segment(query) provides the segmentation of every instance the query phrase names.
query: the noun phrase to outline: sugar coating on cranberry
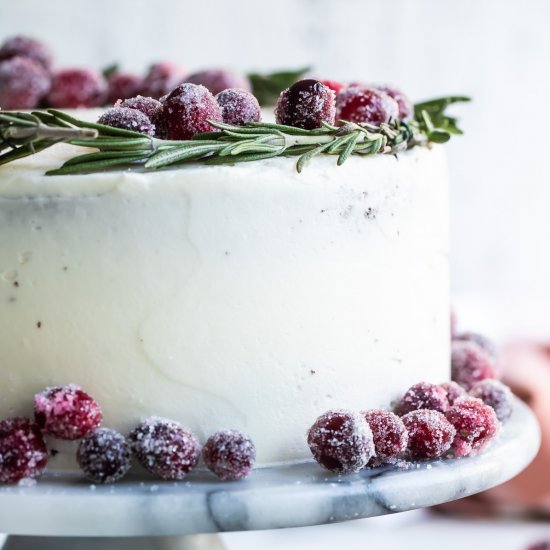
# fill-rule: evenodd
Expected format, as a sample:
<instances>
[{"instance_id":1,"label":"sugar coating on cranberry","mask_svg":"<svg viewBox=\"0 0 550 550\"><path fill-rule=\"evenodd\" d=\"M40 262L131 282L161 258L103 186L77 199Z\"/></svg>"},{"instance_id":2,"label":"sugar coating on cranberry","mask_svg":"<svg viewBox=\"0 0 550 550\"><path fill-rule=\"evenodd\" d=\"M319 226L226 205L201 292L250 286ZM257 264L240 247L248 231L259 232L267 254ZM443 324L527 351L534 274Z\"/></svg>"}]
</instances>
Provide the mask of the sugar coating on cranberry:
<instances>
[{"instance_id":1,"label":"sugar coating on cranberry","mask_svg":"<svg viewBox=\"0 0 550 550\"><path fill-rule=\"evenodd\" d=\"M38 106L50 89L51 80L49 74L44 67L32 59L23 57L14 57L0 62L0 108L5 110L32 109Z\"/></svg>"},{"instance_id":2,"label":"sugar coating on cranberry","mask_svg":"<svg viewBox=\"0 0 550 550\"><path fill-rule=\"evenodd\" d=\"M395 414L389 411L378 409L373 409L362 413L372 431L375 450L375 463L386 463L396 462L399 457L403 454L407 447L408 441L408 433L401 419Z\"/></svg>"},{"instance_id":3,"label":"sugar coating on cranberry","mask_svg":"<svg viewBox=\"0 0 550 550\"><path fill-rule=\"evenodd\" d=\"M143 80L141 91L141 95L158 99L169 93L181 83L182 83L185 77L185 71L180 65L169 62L163 62L154 64L150 67L148 72Z\"/></svg>"},{"instance_id":4,"label":"sugar coating on cranberry","mask_svg":"<svg viewBox=\"0 0 550 550\"><path fill-rule=\"evenodd\" d=\"M247 77L239 73L232 72L225 69L211 69L194 73L188 76L185 80L187 82L204 86L214 95L216 95L226 89L235 88L247 91L251 91L251 87L250 82Z\"/></svg>"},{"instance_id":5,"label":"sugar coating on cranberry","mask_svg":"<svg viewBox=\"0 0 550 550\"><path fill-rule=\"evenodd\" d=\"M249 92L238 88L229 88L217 94L215 98L221 108L223 121L228 124L239 125L243 125L249 122L256 122L260 120L261 114L259 103L255 96Z\"/></svg>"},{"instance_id":6,"label":"sugar coating on cranberry","mask_svg":"<svg viewBox=\"0 0 550 550\"><path fill-rule=\"evenodd\" d=\"M445 390L449 405L453 405L458 399L466 398L468 395L467 391L461 386L457 383L453 381L448 381L450 382L445 382L439 385Z\"/></svg>"},{"instance_id":7,"label":"sugar coating on cranberry","mask_svg":"<svg viewBox=\"0 0 550 550\"><path fill-rule=\"evenodd\" d=\"M376 126L386 123L399 117L399 107L396 101L387 94L379 90L358 85L352 85L340 91L336 97L336 119L359 123L367 123Z\"/></svg>"},{"instance_id":8,"label":"sugar coating on cranberry","mask_svg":"<svg viewBox=\"0 0 550 550\"><path fill-rule=\"evenodd\" d=\"M410 99L399 89L393 86L384 85L380 86L376 85L375 88L380 91L384 92L396 101L398 106L399 112L399 119L404 120L409 119L413 114L414 110L413 105Z\"/></svg>"},{"instance_id":9,"label":"sugar coating on cranberry","mask_svg":"<svg viewBox=\"0 0 550 550\"><path fill-rule=\"evenodd\" d=\"M48 105L55 108L86 108L99 106L103 104L107 93L107 84L104 78L96 71L89 69L64 69L54 73L51 88L47 98Z\"/></svg>"},{"instance_id":10,"label":"sugar coating on cranberry","mask_svg":"<svg viewBox=\"0 0 550 550\"><path fill-rule=\"evenodd\" d=\"M454 426L456 433L452 446L454 455L458 457L462 457L477 453L485 448L498 432L499 422L494 410L480 400L476 399L463 399L454 404L445 414L448 421Z\"/></svg>"},{"instance_id":11,"label":"sugar coating on cranberry","mask_svg":"<svg viewBox=\"0 0 550 550\"><path fill-rule=\"evenodd\" d=\"M0 47L0 60L10 59L14 57L19 56L32 59L37 62L46 69L49 69L52 63L52 55L50 50L43 42L29 37L19 35L8 38L4 41Z\"/></svg>"},{"instance_id":12,"label":"sugar coating on cranberry","mask_svg":"<svg viewBox=\"0 0 550 550\"><path fill-rule=\"evenodd\" d=\"M46 466L48 455L45 443L38 426L32 420L24 418L9 418L0 422L0 483L14 483L27 478L32 479L40 475Z\"/></svg>"},{"instance_id":13,"label":"sugar coating on cranberry","mask_svg":"<svg viewBox=\"0 0 550 550\"><path fill-rule=\"evenodd\" d=\"M478 382L471 390L470 394L472 397L480 399L487 405L493 408L499 421L503 423L507 421L512 415L514 408L514 398L512 392L508 386L497 380L489 379Z\"/></svg>"},{"instance_id":14,"label":"sugar coating on cranberry","mask_svg":"<svg viewBox=\"0 0 550 550\"><path fill-rule=\"evenodd\" d=\"M469 390L478 382L485 379L492 379L496 377L496 367L494 359L476 343L469 341L464 341L454 340L451 346L451 378L467 390Z\"/></svg>"},{"instance_id":15,"label":"sugar coating on cranberry","mask_svg":"<svg viewBox=\"0 0 550 550\"><path fill-rule=\"evenodd\" d=\"M375 455L375 449L372 431L365 419L361 414L340 410L333 410L327 412L319 417L308 431L308 444L315 460L326 469L341 473L351 473L356 472L365 467L370 459Z\"/></svg>"},{"instance_id":16,"label":"sugar coating on cranberry","mask_svg":"<svg viewBox=\"0 0 550 550\"><path fill-rule=\"evenodd\" d=\"M150 97L146 97L139 95L126 99L120 102L117 102L116 107L128 108L137 110L146 115L152 123L156 125L162 117L163 113L163 106L161 102Z\"/></svg>"},{"instance_id":17,"label":"sugar coating on cranberry","mask_svg":"<svg viewBox=\"0 0 550 550\"><path fill-rule=\"evenodd\" d=\"M139 132L151 136L155 136L155 126L145 114L135 109L120 107L115 107L108 110L99 117L97 121L98 123L116 128L119 128Z\"/></svg>"},{"instance_id":18,"label":"sugar coating on cranberry","mask_svg":"<svg viewBox=\"0 0 550 550\"><path fill-rule=\"evenodd\" d=\"M455 340L462 341L472 342L478 345L492 357L496 357L496 349L494 343L490 339L483 335L479 333L473 332L463 332L455 335L453 339Z\"/></svg>"},{"instance_id":19,"label":"sugar coating on cranberry","mask_svg":"<svg viewBox=\"0 0 550 550\"><path fill-rule=\"evenodd\" d=\"M96 401L87 393L78 386L72 384L65 386L48 388L34 396L35 420L40 429L52 436L66 440L75 440L81 438L91 431L99 426L102 420L102 412Z\"/></svg>"},{"instance_id":20,"label":"sugar coating on cranberry","mask_svg":"<svg viewBox=\"0 0 550 550\"><path fill-rule=\"evenodd\" d=\"M331 80L321 80L322 84L328 87L332 90L337 94L345 87L345 85L337 81Z\"/></svg>"},{"instance_id":21,"label":"sugar coating on cranberry","mask_svg":"<svg viewBox=\"0 0 550 550\"><path fill-rule=\"evenodd\" d=\"M245 478L251 473L256 457L256 452L255 447L251 439L244 434L236 430L221 430L209 437L203 448L202 453L203 459L207 467L222 480L239 480Z\"/></svg>"},{"instance_id":22,"label":"sugar coating on cranberry","mask_svg":"<svg viewBox=\"0 0 550 550\"><path fill-rule=\"evenodd\" d=\"M139 76L129 73L114 73L108 80L108 93L107 102L113 104L119 100L125 100L133 97L137 95L143 86L143 81Z\"/></svg>"},{"instance_id":23,"label":"sugar coating on cranberry","mask_svg":"<svg viewBox=\"0 0 550 550\"><path fill-rule=\"evenodd\" d=\"M164 121L167 139L184 140L189 139L196 134L216 130L209 124L208 120L222 122L222 111L213 95L203 86L190 83L184 83L171 92L163 102L164 114Z\"/></svg>"},{"instance_id":24,"label":"sugar coating on cranberry","mask_svg":"<svg viewBox=\"0 0 550 550\"><path fill-rule=\"evenodd\" d=\"M411 459L420 460L436 458L443 456L450 448L456 435L456 431L452 424L448 421L443 413L433 410L422 409L410 412L401 418L407 430L409 437L407 449L407 454Z\"/></svg>"},{"instance_id":25,"label":"sugar coating on cranberry","mask_svg":"<svg viewBox=\"0 0 550 550\"><path fill-rule=\"evenodd\" d=\"M131 451L129 443L123 435L116 431L108 428L97 428L86 435L80 442L77 451L77 461L86 478L93 483L112 483L122 478L127 473L131 466Z\"/></svg>"},{"instance_id":26,"label":"sugar coating on cranberry","mask_svg":"<svg viewBox=\"0 0 550 550\"><path fill-rule=\"evenodd\" d=\"M440 412L444 412L448 409L449 405L445 389L438 385L425 382L420 382L410 387L405 393L397 405L396 412L401 416L415 410L423 409L436 410Z\"/></svg>"},{"instance_id":27,"label":"sugar coating on cranberry","mask_svg":"<svg viewBox=\"0 0 550 550\"><path fill-rule=\"evenodd\" d=\"M200 456L201 446L193 433L182 427L179 423L163 418L152 417L143 421L129 433L129 438L132 450L140 465L152 474L163 479L174 480L182 480L197 463Z\"/></svg>"}]
</instances>

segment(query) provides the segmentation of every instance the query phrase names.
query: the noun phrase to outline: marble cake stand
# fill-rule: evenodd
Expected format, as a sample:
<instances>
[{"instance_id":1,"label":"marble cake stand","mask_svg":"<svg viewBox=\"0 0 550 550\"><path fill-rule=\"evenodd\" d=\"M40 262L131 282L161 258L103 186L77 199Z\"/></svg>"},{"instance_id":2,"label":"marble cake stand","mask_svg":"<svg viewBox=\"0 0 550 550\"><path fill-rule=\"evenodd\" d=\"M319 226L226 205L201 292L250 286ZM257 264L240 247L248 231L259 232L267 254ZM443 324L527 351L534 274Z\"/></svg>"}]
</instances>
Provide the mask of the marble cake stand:
<instances>
[{"instance_id":1,"label":"marble cake stand","mask_svg":"<svg viewBox=\"0 0 550 550\"><path fill-rule=\"evenodd\" d=\"M363 471L355 475L341 476L329 474L311 462L256 470L249 479L234 483L220 483L207 473L193 474L187 482L157 482L147 478L134 477L112 486L91 486L75 476L45 476L34 486L5 486L0 489L0 531L12 534L4 545L4 550L123 549L222 549L224 544L214 535L196 535L202 533L308 526L364 518L425 507L470 495L504 482L522 471L535 456L540 444L540 434L537 422L530 410L518 400L514 414L492 446L480 456L463 459L447 459L410 465L406 468L386 467Z\"/></svg>"}]
</instances>

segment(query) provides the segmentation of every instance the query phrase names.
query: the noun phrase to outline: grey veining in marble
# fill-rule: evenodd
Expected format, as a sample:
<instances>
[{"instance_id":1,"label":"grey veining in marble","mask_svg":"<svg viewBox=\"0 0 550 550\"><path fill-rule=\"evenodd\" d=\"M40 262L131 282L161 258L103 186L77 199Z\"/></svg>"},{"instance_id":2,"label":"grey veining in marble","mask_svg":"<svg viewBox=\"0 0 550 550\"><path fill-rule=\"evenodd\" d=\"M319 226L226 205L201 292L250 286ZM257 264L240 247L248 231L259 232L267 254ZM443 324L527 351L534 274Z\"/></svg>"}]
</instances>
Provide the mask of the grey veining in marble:
<instances>
[{"instance_id":1,"label":"grey veining in marble","mask_svg":"<svg viewBox=\"0 0 550 550\"><path fill-rule=\"evenodd\" d=\"M386 467L363 471L356 475L340 476L327 473L313 462L255 470L251 477L241 482L223 483L206 473L192 474L186 482L160 482L147 478L132 478L111 486L92 486L74 477L45 477L32 487L0 487L0 531L21 535L78 536L159 536L241 530L251 530L324 524L391 513L429 506L469 495L494 486L512 478L527 466L534 457L540 445L540 434L538 424L529 409L518 401L515 413L491 447L481 456L463 459L448 459L411 465L408 469Z\"/></svg>"}]
</instances>

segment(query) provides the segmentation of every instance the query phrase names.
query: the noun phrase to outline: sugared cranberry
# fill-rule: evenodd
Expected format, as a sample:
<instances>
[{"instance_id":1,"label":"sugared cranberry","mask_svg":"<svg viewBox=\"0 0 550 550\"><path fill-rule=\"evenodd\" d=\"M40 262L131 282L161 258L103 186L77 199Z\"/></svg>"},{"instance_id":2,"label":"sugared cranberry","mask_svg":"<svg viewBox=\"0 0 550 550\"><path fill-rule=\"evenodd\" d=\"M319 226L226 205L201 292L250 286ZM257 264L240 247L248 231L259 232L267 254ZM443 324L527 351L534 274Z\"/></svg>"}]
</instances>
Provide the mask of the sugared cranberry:
<instances>
[{"instance_id":1,"label":"sugared cranberry","mask_svg":"<svg viewBox=\"0 0 550 550\"><path fill-rule=\"evenodd\" d=\"M456 431L452 424L446 419L444 414L438 411L424 409L410 412L401 418L407 430L409 437L407 452L411 459L415 459L420 460L440 457L448 451L455 437Z\"/></svg>"},{"instance_id":2,"label":"sugared cranberry","mask_svg":"<svg viewBox=\"0 0 550 550\"><path fill-rule=\"evenodd\" d=\"M496 368L494 360L491 356L476 343L468 341L453 341L451 348L451 368L452 380L469 390L479 381L496 377Z\"/></svg>"},{"instance_id":3,"label":"sugared cranberry","mask_svg":"<svg viewBox=\"0 0 550 550\"><path fill-rule=\"evenodd\" d=\"M115 107L108 110L100 116L97 122L100 124L122 129L131 130L151 136L155 136L155 126L145 114L135 109L120 107Z\"/></svg>"},{"instance_id":4,"label":"sugared cranberry","mask_svg":"<svg viewBox=\"0 0 550 550\"><path fill-rule=\"evenodd\" d=\"M38 40L24 36L19 35L6 39L0 48L0 61L20 56L32 59L48 70L51 66L52 62L52 55L48 47L42 42Z\"/></svg>"},{"instance_id":5,"label":"sugared cranberry","mask_svg":"<svg viewBox=\"0 0 550 550\"><path fill-rule=\"evenodd\" d=\"M124 100L136 96L143 86L143 81L139 76L128 73L114 73L108 80L108 94L107 101L109 104L113 104L119 100Z\"/></svg>"},{"instance_id":6,"label":"sugared cranberry","mask_svg":"<svg viewBox=\"0 0 550 550\"><path fill-rule=\"evenodd\" d=\"M142 467L152 474L164 479L175 480L182 480L192 468L197 464L201 450L200 444L192 432L185 429L178 423L170 420L152 417L145 420L129 434L130 443L135 456Z\"/></svg>"},{"instance_id":7,"label":"sugared cranberry","mask_svg":"<svg viewBox=\"0 0 550 550\"><path fill-rule=\"evenodd\" d=\"M464 388L454 381L451 381L440 384L446 393L449 405L453 405L458 399L467 398L468 394Z\"/></svg>"},{"instance_id":8,"label":"sugared cranberry","mask_svg":"<svg viewBox=\"0 0 550 550\"><path fill-rule=\"evenodd\" d=\"M208 121L222 121L222 114L221 109L213 95L204 86L187 83L179 85L163 102L164 114L164 121L167 139L182 140L189 139L196 134L215 130Z\"/></svg>"},{"instance_id":9,"label":"sugared cranberry","mask_svg":"<svg viewBox=\"0 0 550 550\"><path fill-rule=\"evenodd\" d=\"M77 462L88 480L94 483L112 483L122 478L127 473L131 466L131 451L129 443L123 435L114 430L107 428L98 428L87 434L80 442L77 451Z\"/></svg>"},{"instance_id":10,"label":"sugared cranberry","mask_svg":"<svg viewBox=\"0 0 550 550\"><path fill-rule=\"evenodd\" d=\"M484 449L487 445L494 437L498 430L499 423L494 410L489 406L484 404L481 400L475 399L464 399L459 401L446 412L446 418L453 425L456 430L456 435L452 445L455 456L462 457L476 453Z\"/></svg>"},{"instance_id":11,"label":"sugared cranberry","mask_svg":"<svg viewBox=\"0 0 550 550\"><path fill-rule=\"evenodd\" d=\"M436 410L440 412L445 412L449 406L446 391L438 385L425 382L420 382L410 387L403 396L396 407L396 412L401 416L414 410L425 409Z\"/></svg>"},{"instance_id":12,"label":"sugared cranberry","mask_svg":"<svg viewBox=\"0 0 550 550\"><path fill-rule=\"evenodd\" d=\"M106 97L107 88L107 84L104 78L96 71L89 69L65 69L54 73L51 89L47 97L47 101L50 106L56 108L65 108L94 107L102 105Z\"/></svg>"},{"instance_id":13,"label":"sugared cranberry","mask_svg":"<svg viewBox=\"0 0 550 550\"><path fill-rule=\"evenodd\" d=\"M168 62L160 62L152 65L144 78L141 91L141 95L158 99L174 90L185 78L185 72L183 68L177 64Z\"/></svg>"},{"instance_id":14,"label":"sugared cranberry","mask_svg":"<svg viewBox=\"0 0 550 550\"><path fill-rule=\"evenodd\" d=\"M312 79L305 79L297 82L280 94L276 110L276 119L277 123L305 129L321 128L323 121L334 125L335 117L335 94L331 89L320 82Z\"/></svg>"},{"instance_id":15,"label":"sugared cranberry","mask_svg":"<svg viewBox=\"0 0 550 550\"><path fill-rule=\"evenodd\" d=\"M223 430L217 432L208 439L203 448L202 455L206 466L215 474L223 480L237 480L242 479L248 476L252 470L256 456L255 446L249 437L238 431L234 430Z\"/></svg>"},{"instance_id":16,"label":"sugared cranberry","mask_svg":"<svg viewBox=\"0 0 550 550\"><path fill-rule=\"evenodd\" d=\"M375 89L362 86L349 86L339 92L336 98L336 119L359 123L368 123L375 126L380 126L381 123L386 123L399 117L399 107L396 101L384 92Z\"/></svg>"},{"instance_id":17,"label":"sugared cranberry","mask_svg":"<svg viewBox=\"0 0 550 550\"><path fill-rule=\"evenodd\" d=\"M472 397L480 399L487 405L493 408L499 421L503 423L507 421L512 415L514 408L514 400L513 395L509 387L497 380L487 379L475 384L470 393Z\"/></svg>"},{"instance_id":18,"label":"sugared cranberry","mask_svg":"<svg viewBox=\"0 0 550 550\"><path fill-rule=\"evenodd\" d=\"M255 122L260 120L261 116L260 107L258 101L254 95L244 90L235 88L230 88L218 93L215 98L221 108L222 112L223 121L228 124L239 125L243 125L248 122Z\"/></svg>"},{"instance_id":19,"label":"sugared cranberry","mask_svg":"<svg viewBox=\"0 0 550 550\"><path fill-rule=\"evenodd\" d=\"M157 100L150 97L139 96L131 97L121 102L117 102L116 107L120 107L134 109L139 111L146 115L153 124L157 125L162 118L163 112L163 105Z\"/></svg>"},{"instance_id":20,"label":"sugared cranberry","mask_svg":"<svg viewBox=\"0 0 550 550\"><path fill-rule=\"evenodd\" d=\"M322 80L321 83L326 86L330 88L332 90L337 94L345 87L344 84L341 83L337 81L331 80Z\"/></svg>"},{"instance_id":21,"label":"sugared cranberry","mask_svg":"<svg viewBox=\"0 0 550 550\"><path fill-rule=\"evenodd\" d=\"M378 409L373 409L362 413L370 427L372 432L375 449L375 456L373 460L375 464L386 462L395 462L400 455L404 452L407 447L408 441L408 433L401 419L395 414L389 411Z\"/></svg>"},{"instance_id":22,"label":"sugared cranberry","mask_svg":"<svg viewBox=\"0 0 550 550\"><path fill-rule=\"evenodd\" d=\"M76 385L66 385L68 386L48 388L42 392L35 395L34 400L35 418L38 425L43 431L59 439L72 440L79 439L95 428L99 426L102 420L102 413L98 404L91 396Z\"/></svg>"},{"instance_id":23,"label":"sugared cranberry","mask_svg":"<svg viewBox=\"0 0 550 550\"><path fill-rule=\"evenodd\" d=\"M550 539L548 540L542 540L537 542L530 545L526 550L550 550Z\"/></svg>"},{"instance_id":24,"label":"sugared cranberry","mask_svg":"<svg viewBox=\"0 0 550 550\"><path fill-rule=\"evenodd\" d=\"M492 357L496 357L496 350L495 346L491 340L483 335L475 332L463 332L455 335L453 339L460 341L472 342L478 345Z\"/></svg>"},{"instance_id":25,"label":"sugared cranberry","mask_svg":"<svg viewBox=\"0 0 550 550\"><path fill-rule=\"evenodd\" d=\"M315 460L322 466L329 470L342 473L350 473L358 471L366 466L371 457L375 455L375 450L372 431L362 415L342 410L327 411L318 418L308 432L308 444Z\"/></svg>"},{"instance_id":26,"label":"sugared cranberry","mask_svg":"<svg viewBox=\"0 0 550 550\"><path fill-rule=\"evenodd\" d=\"M0 62L0 108L7 110L30 109L37 107L41 101L49 91L51 82L49 74L44 67L32 59L23 57L14 57Z\"/></svg>"},{"instance_id":27,"label":"sugared cranberry","mask_svg":"<svg viewBox=\"0 0 550 550\"><path fill-rule=\"evenodd\" d=\"M231 88L236 88L251 92L251 86L248 78L241 74L222 69L212 69L194 73L188 76L184 81L191 83L204 86L214 95L216 95L224 90Z\"/></svg>"},{"instance_id":28,"label":"sugared cranberry","mask_svg":"<svg viewBox=\"0 0 550 550\"><path fill-rule=\"evenodd\" d=\"M413 114L414 109L412 103L408 97L400 90L392 86L383 85L385 86L375 86L375 88L387 94L397 102L399 110L399 119L404 120L409 119Z\"/></svg>"},{"instance_id":29,"label":"sugared cranberry","mask_svg":"<svg viewBox=\"0 0 550 550\"><path fill-rule=\"evenodd\" d=\"M28 478L36 478L44 469L48 459L47 449L39 428L33 421L23 418L9 418L0 422L0 483L13 483Z\"/></svg>"}]
</instances>

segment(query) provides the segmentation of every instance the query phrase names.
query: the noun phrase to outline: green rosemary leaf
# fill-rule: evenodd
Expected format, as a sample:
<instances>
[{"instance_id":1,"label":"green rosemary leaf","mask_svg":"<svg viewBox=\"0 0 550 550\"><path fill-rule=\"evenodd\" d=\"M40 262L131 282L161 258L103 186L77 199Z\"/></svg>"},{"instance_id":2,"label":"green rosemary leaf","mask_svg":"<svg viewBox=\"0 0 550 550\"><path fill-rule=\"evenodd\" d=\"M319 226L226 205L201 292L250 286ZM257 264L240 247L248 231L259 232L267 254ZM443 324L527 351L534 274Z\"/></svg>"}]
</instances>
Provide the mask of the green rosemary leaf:
<instances>
[{"instance_id":1,"label":"green rosemary leaf","mask_svg":"<svg viewBox=\"0 0 550 550\"><path fill-rule=\"evenodd\" d=\"M20 126L27 127L35 127L38 121L29 120L25 117L19 116L14 115L16 114L2 113L0 111L0 121L6 122Z\"/></svg>"},{"instance_id":2,"label":"green rosemary leaf","mask_svg":"<svg viewBox=\"0 0 550 550\"><path fill-rule=\"evenodd\" d=\"M138 156L145 157L151 155L151 150L132 150L130 151L111 151L88 153L77 156L70 159L65 162L61 167L76 165L76 164L92 162L93 161L114 158L130 158Z\"/></svg>"},{"instance_id":3,"label":"green rosemary leaf","mask_svg":"<svg viewBox=\"0 0 550 550\"><path fill-rule=\"evenodd\" d=\"M107 137L91 139L73 139L69 141L70 144L82 147L89 147L104 150L126 150L151 148L152 139L148 138L144 138L142 133L140 138L111 138Z\"/></svg>"},{"instance_id":4,"label":"green rosemary leaf","mask_svg":"<svg viewBox=\"0 0 550 550\"><path fill-rule=\"evenodd\" d=\"M192 158L199 158L205 155L213 153L223 148L223 144L218 144L214 145L198 145L194 147L189 147L185 146L180 148L174 148L170 150L163 151L151 156L145 164L145 168L160 168L178 162Z\"/></svg>"},{"instance_id":5,"label":"green rosemary leaf","mask_svg":"<svg viewBox=\"0 0 550 550\"><path fill-rule=\"evenodd\" d=\"M262 160L271 158L276 157L280 155L280 150L268 153L258 153L244 154L237 156L224 156L226 157L215 156L209 157L204 160L204 164L209 165L236 164L242 162L248 162Z\"/></svg>"},{"instance_id":6,"label":"green rosemary leaf","mask_svg":"<svg viewBox=\"0 0 550 550\"><path fill-rule=\"evenodd\" d=\"M83 162L72 165L65 165L60 168L46 172L46 175L50 176L76 174L88 173L102 171L107 168L123 165L127 165L142 160L148 157L141 155L135 155L131 157L120 157L88 162Z\"/></svg>"},{"instance_id":7,"label":"green rosemary leaf","mask_svg":"<svg viewBox=\"0 0 550 550\"><path fill-rule=\"evenodd\" d=\"M58 126L67 128L71 128L72 126L66 122L60 119L49 113L42 111L33 111L32 114L37 118L44 124L52 126Z\"/></svg>"},{"instance_id":8,"label":"green rosemary leaf","mask_svg":"<svg viewBox=\"0 0 550 550\"><path fill-rule=\"evenodd\" d=\"M434 129L428 133L428 138L430 142L441 144L447 142L451 138L451 134L445 130L439 129Z\"/></svg>"},{"instance_id":9,"label":"green rosemary leaf","mask_svg":"<svg viewBox=\"0 0 550 550\"><path fill-rule=\"evenodd\" d=\"M330 142L318 146L314 148L300 156L297 162L296 167L297 172L300 173L305 165L315 156L321 153L330 147L331 143Z\"/></svg>"},{"instance_id":10,"label":"green rosemary leaf","mask_svg":"<svg viewBox=\"0 0 550 550\"><path fill-rule=\"evenodd\" d=\"M287 88L306 74L310 69L310 67L306 67L292 71L285 71L273 72L268 74L250 73L248 77L252 85L253 93L256 97L261 105L274 105L276 102L281 91Z\"/></svg>"},{"instance_id":11,"label":"green rosemary leaf","mask_svg":"<svg viewBox=\"0 0 550 550\"><path fill-rule=\"evenodd\" d=\"M345 162L353 151L358 141L361 136L360 132L355 132L351 137L343 150L340 154L337 161L337 165L340 166Z\"/></svg>"},{"instance_id":12,"label":"green rosemary leaf","mask_svg":"<svg viewBox=\"0 0 550 550\"><path fill-rule=\"evenodd\" d=\"M344 145L352 139L354 134L347 134L336 139L332 142L326 151L329 154L334 154L340 147Z\"/></svg>"},{"instance_id":13,"label":"green rosemary leaf","mask_svg":"<svg viewBox=\"0 0 550 550\"><path fill-rule=\"evenodd\" d=\"M101 72L104 78L108 79L119 71L120 68L118 63L117 62L113 62L102 69Z\"/></svg>"},{"instance_id":14,"label":"green rosemary leaf","mask_svg":"<svg viewBox=\"0 0 550 550\"><path fill-rule=\"evenodd\" d=\"M13 161L35 154L59 142L61 140L51 139L42 139L27 144L20 147L18 147L0 155L0 165L6 164Z\"/></svg>"}]
</instances>

